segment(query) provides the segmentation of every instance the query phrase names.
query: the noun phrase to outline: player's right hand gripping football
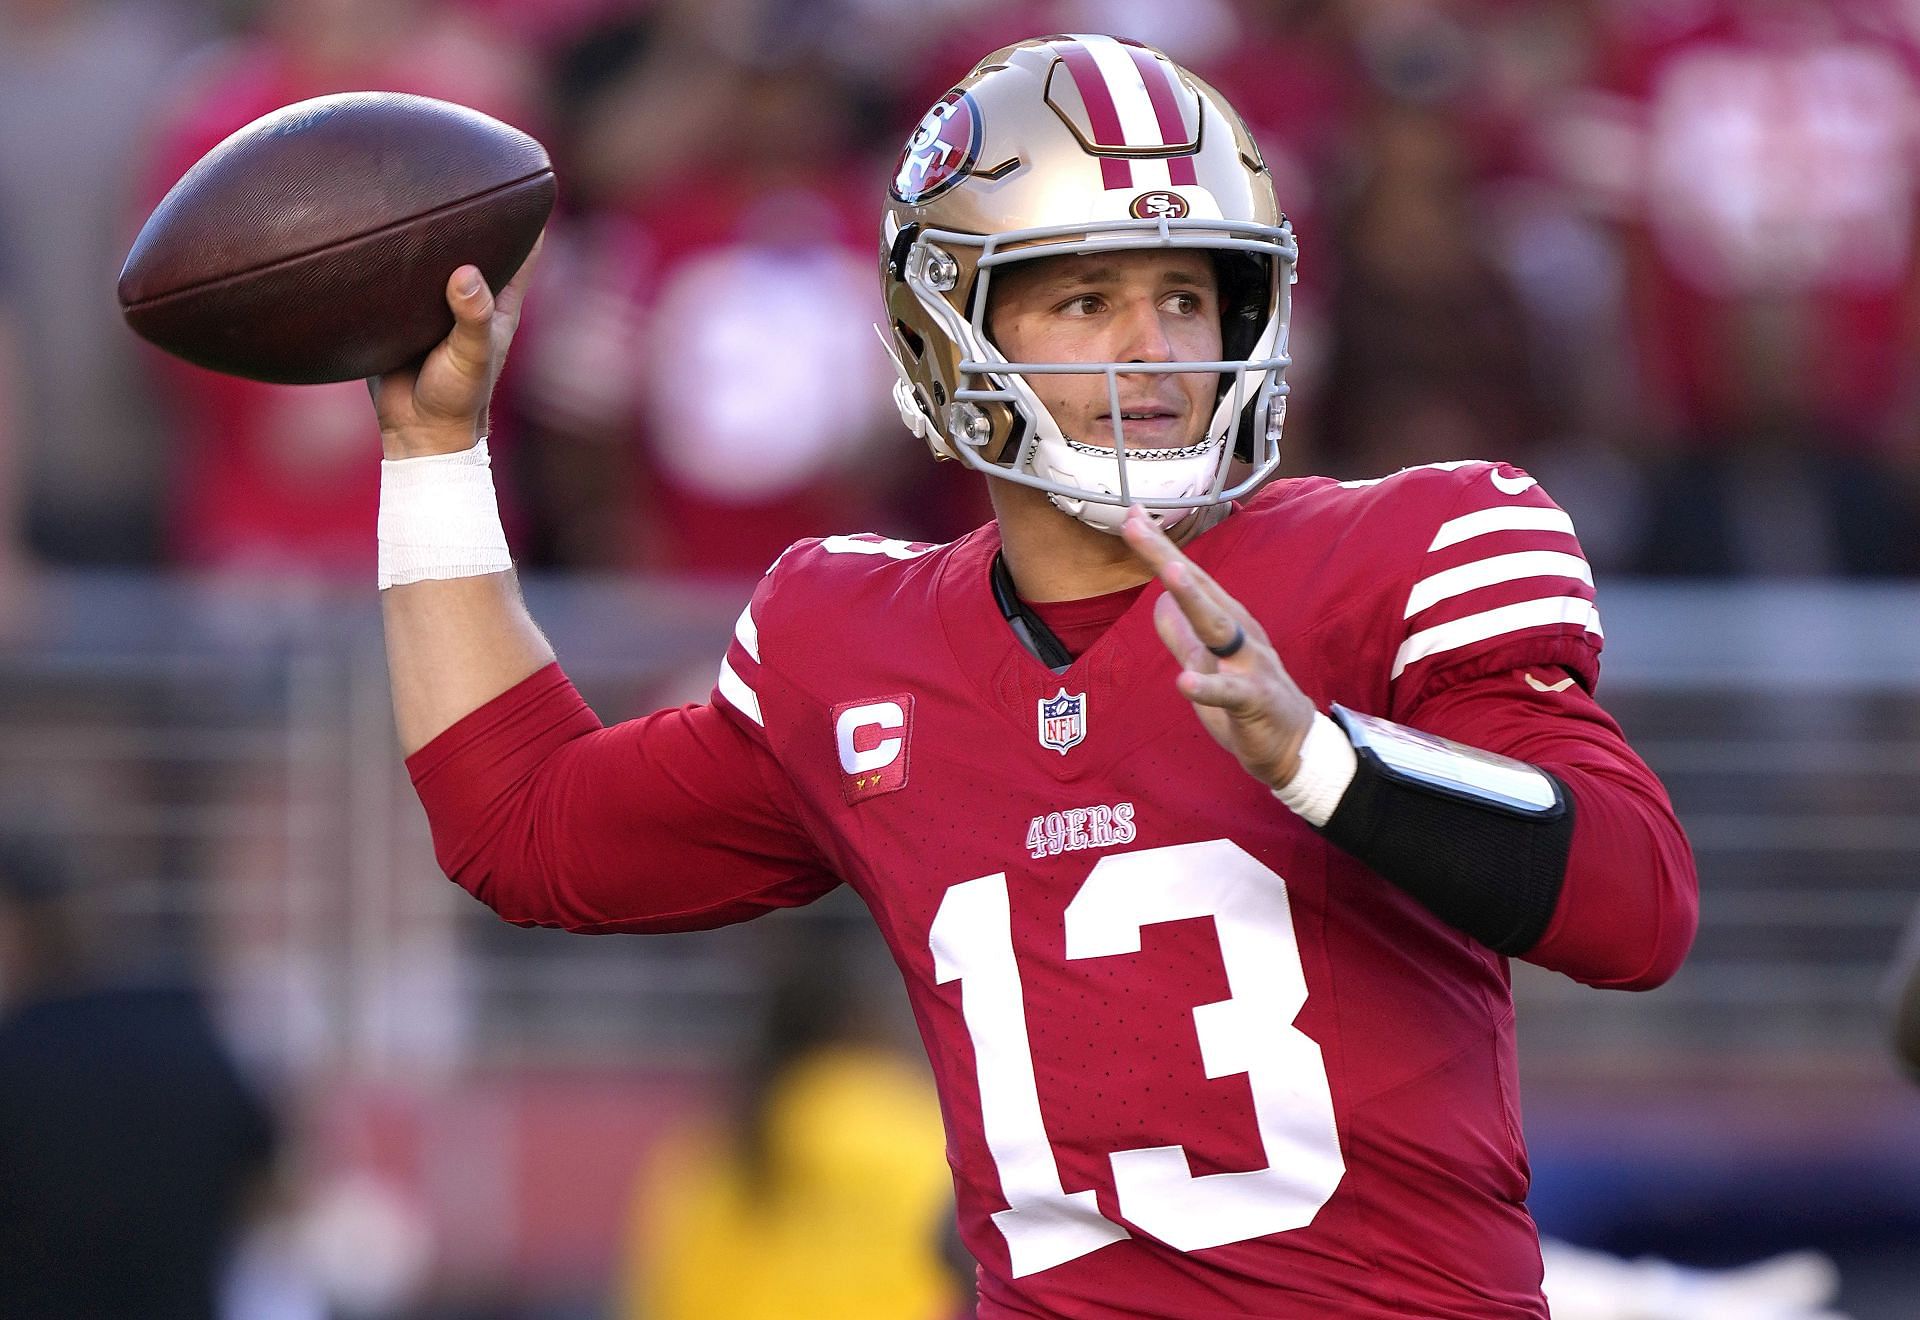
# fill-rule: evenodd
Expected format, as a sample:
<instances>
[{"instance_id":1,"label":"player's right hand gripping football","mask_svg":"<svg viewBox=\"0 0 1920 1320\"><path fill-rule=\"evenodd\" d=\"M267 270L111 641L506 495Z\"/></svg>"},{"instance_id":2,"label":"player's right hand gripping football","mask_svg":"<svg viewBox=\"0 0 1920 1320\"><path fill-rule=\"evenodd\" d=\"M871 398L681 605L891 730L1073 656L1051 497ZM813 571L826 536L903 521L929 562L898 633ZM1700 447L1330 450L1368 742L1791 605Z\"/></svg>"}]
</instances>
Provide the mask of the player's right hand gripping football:
<instances>
[{"instance_id":1,"label":"player's right hand gripping football","mask_svg":"<svg viewBox=\"0 0 1920 1320\"><path fill-rule=\"evenodd\" d=\"M417 366L398 369L368 381L380 425L384 457L396 459L469 449L487 434L489 400L518 324L529 279L544 240L540 240L507 286L496 296L490 292L477 267L463 264L449 276L445 293L456 322L452 332Z\"/></svg>"}]
</instances>

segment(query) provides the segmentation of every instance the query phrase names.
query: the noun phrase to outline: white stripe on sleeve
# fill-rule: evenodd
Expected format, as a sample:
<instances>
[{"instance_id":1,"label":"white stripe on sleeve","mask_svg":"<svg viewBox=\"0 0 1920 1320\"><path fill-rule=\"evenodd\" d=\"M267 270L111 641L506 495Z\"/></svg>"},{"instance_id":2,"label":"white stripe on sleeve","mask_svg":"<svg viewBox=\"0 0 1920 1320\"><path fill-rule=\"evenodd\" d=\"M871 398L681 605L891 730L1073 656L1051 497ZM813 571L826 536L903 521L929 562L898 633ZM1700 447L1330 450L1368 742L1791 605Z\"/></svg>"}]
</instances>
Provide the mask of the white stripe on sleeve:
<instances>
[{"instance_id":1,"label":"white stripe on sleeve","mask_svg":"<svg viewBox=\"0 0 1920 1320\"><path fill-rule=\"evenodd\" d=\"M1473 614L1411 634L1403 641L1396 655L1390 677L1397 678L1410 664L1433 655L1527 628L1566 623L1582 624L1587 630L1600 635L1598 615L1593 602L1580 597L1561 596L1512 604Z\"/></svg>"},{"instance_id":2,"label":"white stripe on sleeve","mask_svg":"<svg viewBox=\"0 0 1920 1320\"><path fill-rule=\"evenodd\" d=\"M1530 530L1573 533L1572 519L1563 511L1556 508L1530 505L1508 505L1479 510L1450 520L1442 524L1428 550L1437 551L1470 539L1495 532Z\"/></svg>"},{"instance_id":3,"label":"white stripe on sleeve","mask_svg":"<svg viewBox=\"0 0 1920 1320\"><path fill-rule=\"evenodd\" d=\"M1573 578L1593 586L1590 568L1582 556L1555 551L1526 551L1493 556L1432 574L1416 583L1410 595L1403 617L1410 618L1438 602L1482 587L1530 578L1547 577Z\"/></svg>"},{"instance_id":4,"label":"white stripe on sleeve","mask_svg":"<svg viewBox=\"0 0 1920 1320\"><path fill-rule=\"evenodd\" d=\"M742 610L737 620L734 635L748 655L757 663L761 659L758 646L757 624L751 613L751 604Z\"/></svg>"},{"instance_id":5,"label":"white stripe on sleeve","mask_svg":"<svg viewBox=\"0 0 1920 1320\"><path fill-rule=\"evenodd\" d=\"M740 677L727 660L723 660L719 672L717 684L720 693L733 705L756 724L764 728L764 721L757 695L749 685Z\"/></svg>"},{"instance_id":6,"label":"white stripe on sleeve","mask_svg":"<svg viewBox=\"0 0 1920 1320\"><path fill-rule=\"evenodd\" d=\"M820 543L820 548L827 553L844 553L886 557L898 560L909 560L922 556L935 547L929 546L917 546L913 543L895 539L863 539L857 536L835 535L824 538Z\"/></svg>"}]
</instances>

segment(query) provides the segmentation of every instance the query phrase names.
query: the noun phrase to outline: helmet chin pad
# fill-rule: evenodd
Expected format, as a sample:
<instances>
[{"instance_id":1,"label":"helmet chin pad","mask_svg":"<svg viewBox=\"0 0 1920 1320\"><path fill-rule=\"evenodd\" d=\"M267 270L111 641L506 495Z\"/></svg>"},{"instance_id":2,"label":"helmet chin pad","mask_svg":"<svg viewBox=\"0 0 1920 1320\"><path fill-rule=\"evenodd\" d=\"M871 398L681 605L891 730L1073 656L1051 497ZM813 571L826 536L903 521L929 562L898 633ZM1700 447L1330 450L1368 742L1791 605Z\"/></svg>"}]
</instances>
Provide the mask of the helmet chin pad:
<instances>
[{"instance_id":1,"label":"helmet chin pad","mask_svg":"<svg viewBox=\"0 0 1920 1320\"><path fill-rule=\"evenodd\" d=\"M1117 536L1121 534L1126 517L1132 506L1098 503L1087 500L1076 500L1050 491L1048 497L1055 507L1098 531ZM1147 514L1162 531L1170 532L1194 512L1191 507L1147 509Z\"/></svg>"},{"instance_id":2,"label":"helmet chin pad","mask_svg":"<svg viewBox=\"0 0 1920 1320\"><path fill-rule=\"evenodd\" d=\"M1172 529L1196 507L1214 502L1222 445L1220 438L1209 435L1181 457L1119 459L1111 452L1098 452L1066 440L1048 415L1038 428L1041 436L1031 467L1061 487L1113 496L1116 502L1106 502L1050 489L1049 500L1063 512L1100 531L1118 535L1131 505L1119 502L1121 462L1125 462L1127 494L1131 500L1192 499L1191 507L1150 507L1147 514L1163 529Z\"/></svg>"}]
</instances>

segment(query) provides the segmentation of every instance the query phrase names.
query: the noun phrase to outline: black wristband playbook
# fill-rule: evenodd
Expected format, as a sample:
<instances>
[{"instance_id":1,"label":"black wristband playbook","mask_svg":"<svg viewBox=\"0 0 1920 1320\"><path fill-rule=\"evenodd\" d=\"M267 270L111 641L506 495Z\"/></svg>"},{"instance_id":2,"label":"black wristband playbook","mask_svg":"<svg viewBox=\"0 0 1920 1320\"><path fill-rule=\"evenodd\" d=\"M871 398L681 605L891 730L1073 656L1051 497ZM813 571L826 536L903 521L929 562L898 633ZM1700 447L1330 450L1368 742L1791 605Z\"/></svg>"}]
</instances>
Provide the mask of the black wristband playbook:
<instances>
[{"instance_id":1,"label":"black wristband playbook","mask_svg":"<svg viewBox=\"0 0 1920 1320\"><path fill-rule=\"evenodd\" d=\"M1444 920L1505 955L1521 955L1538 943L1552 918L1562 888L1574 826L1574 802L1561 780L1537 767L1334 705L1330 713L1356 748L1357 773L1321 831L1324 836L1418 900Z\"/></svg>"}]
</instances>

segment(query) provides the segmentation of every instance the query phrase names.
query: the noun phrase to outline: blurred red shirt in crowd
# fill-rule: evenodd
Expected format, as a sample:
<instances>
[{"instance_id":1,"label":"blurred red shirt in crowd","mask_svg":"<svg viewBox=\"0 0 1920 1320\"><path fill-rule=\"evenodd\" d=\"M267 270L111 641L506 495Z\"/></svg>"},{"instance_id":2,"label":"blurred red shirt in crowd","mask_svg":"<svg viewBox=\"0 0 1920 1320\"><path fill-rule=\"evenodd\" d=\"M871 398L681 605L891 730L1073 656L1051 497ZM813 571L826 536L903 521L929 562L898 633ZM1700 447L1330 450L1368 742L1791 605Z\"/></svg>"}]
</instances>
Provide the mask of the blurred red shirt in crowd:
<instances>
[{"instance_id":1,"label":"blurred red shirt in crowd","mask_svg":"<svg viewBox=\"0 0 1920 1320\"><path fill-rule=\"evenodd\" d=\"M1898 5L1875 0L1705 0L1686 6L1638 5L1612 25L1594 102L1568 153L1623 225L1628 245L1629 304L1642 375L1673 429L1698 446L1736 444L1768 424L1798 425L1839 449L1876 449L1894 440L1913 384L1916 203L1920 198L1920 53Z\"/></svg>"},{"instance_id":2,"label":"blurred red shirt in crowd","mask_svg":"<svg viewBox=\"0 0 1920 1320\"><path fill-rule=\"evenodd\" d=\"M379 469L366 388L360 381L328 386L275 387L209 373L155 353L177 444L167 532L169 559L189 567L264 573L300 572L343 579L373 574ZM396 90L456 100L530 128L531 71L516 48L498 43L469 18L430 3L388 3L384 0L281 0L263 12L255 34L206 51L183 67L173 106L158 131L143 199L149 207L200 157L235 130L280 106L339 90Z\"/></svg>"},{"instance_id":3,"label":"blurred red shirt in crowd","mask_svg":"<svg viewBox=\"0 0 1920 1320\"><path fill-rule=\"evenodd\" d=\"M878 218L871 201L885 170L862 149L851 90L820 63L770 55L759 61L676 45L678 33L653 32L621 81L636 92L603 91L584 115L576 148L595 162L585 173L598 195L551 242L543 292L529 309L522 357L525 416L540 437L530 458L552 558L569 565L756 576L796 539L885 526L946 540L985 516L975 483L930 478L890 399L892 370L876 335ZM689 78L699 87L670 107L635 99L649 87ZM645 123L648 142L626 139Z\"/></svg>"}]
</instances>

